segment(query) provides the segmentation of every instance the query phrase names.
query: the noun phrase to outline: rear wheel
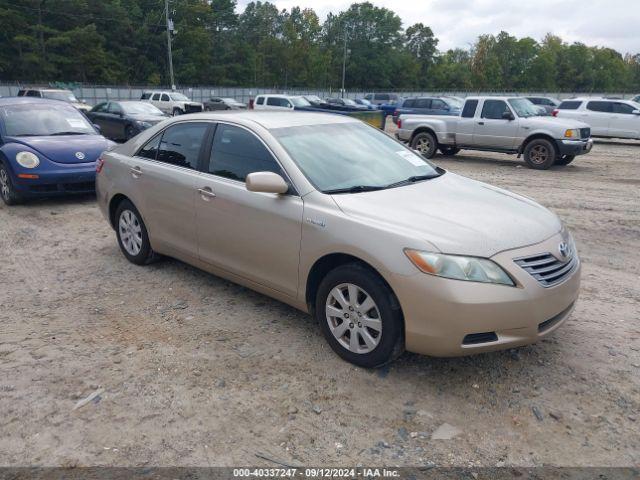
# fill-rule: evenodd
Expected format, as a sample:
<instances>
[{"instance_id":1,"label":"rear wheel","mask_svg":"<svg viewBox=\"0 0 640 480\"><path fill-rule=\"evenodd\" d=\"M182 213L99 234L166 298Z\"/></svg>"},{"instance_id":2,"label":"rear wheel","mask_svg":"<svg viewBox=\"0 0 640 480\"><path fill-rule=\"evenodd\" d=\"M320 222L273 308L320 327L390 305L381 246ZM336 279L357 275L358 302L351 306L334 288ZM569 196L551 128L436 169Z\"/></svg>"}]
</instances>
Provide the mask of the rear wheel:
<instances>
[{"instance_id":1,"label":"rear wheel","mask_svg":"<svg viewBox=\"0 0 640 480\"><path fill-rule=\"evenodd\" d=\"M400 308L392 292L383 280L374 272L358 263L351 263L336 268L327 274L320 284L315 303L315 316L327 341L335 352L342 358L356 365L367 368L379 367L399 356L404 349L403 332L403 321Z\"/></svg>"},{"instance_id":2,"label":"rear wheel","mask_svg":"<svg viewBox=\"0 0 640 480\"><path fill-rule=\"evenodd\" d=\"M179 108L177 107L173 109L172 114L174 116L178 116L183 114L182 110Z\"/></svg>"},{"instance_id":3,"label":"rear wheel","mask_svg":"<svg viewBox=\"0 0 640 480\"><path fill-rule=\"evenodd\" d=\"M548 140L541 138L531 140L524 149L524 157L525 161L530 168L537 169L549 169L554 164L556 157L556 150L553 144Z\"/></svg>"},{"instance_id":4,"label":"rear wheel","mask_svg":"<svg viewBox=\"0 0 640 480\"><path fill-rule=\"evenodd\" d=\"M570 164L575 158L575 155L561 155L556 158L555 163L556 165L560 165L562 166Z\"/></svg>"},{"instance_id":5,"label":"rear wheel","mask_svg":"<svg viewBox=\"0 0 640 480\"><path fill-rule=\"evenodd\" d=\"M445 156L452 156L457 154L460 150L460 148L448 146L440 146L439 149L442 155Z\"/></svg>"},{"instance_id":6,"label":"rear wheel","mask_svg":"<svg viewBox=\"0 0 640 480\"><path fill-rule=\"evenodd\" d=\"M131 262L138 265L144 265L150 263L156 256L151 247L146 227L139 212L129 200L123 200L118 206L115 217L116 221L116 231L118 243L122 252L127 259Z\"/></svg>"},{"instance_id":7,"label":"rear wheel","mask_svg":"<svg viewBox=\"0 0 640 480\"><path fill-rule=\"evenodd\" d=\"M426 158L432 158L435 154L438 148L437 141L434 135L429 132L421 132L415 135L411 143L411 147L422 155Z\"/></svg>"},{"instance_id":8,"label":"rear wheel","mask_svg":"<svg viewBox=\"0 0 640 480\"><path fill-rule=\"evenodd\" d=\"M22 199L18 193L16 192L7 168L4 164L0 163L0 195L5 204L9 206L18 204L22 202Z\"/></svg>"}]
</instances>

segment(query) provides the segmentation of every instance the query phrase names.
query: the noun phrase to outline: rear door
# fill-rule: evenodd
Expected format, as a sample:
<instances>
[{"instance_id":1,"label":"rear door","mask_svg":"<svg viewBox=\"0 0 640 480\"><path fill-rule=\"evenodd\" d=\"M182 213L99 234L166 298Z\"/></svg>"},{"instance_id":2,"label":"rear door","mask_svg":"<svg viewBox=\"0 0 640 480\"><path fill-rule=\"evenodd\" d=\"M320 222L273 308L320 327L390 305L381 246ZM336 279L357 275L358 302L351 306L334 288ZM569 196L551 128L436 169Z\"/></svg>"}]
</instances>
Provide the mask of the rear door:
<instances>
[{"instance_id":1,"label":"rear door","mask_svg":"<svg viewBox=\"0 0 640 480\"><path fill-rule=\"evenodd\" d=\"M473 141L473 136L476 124L476 120L475 116L479 101L476 99L472 99L464 101L465 102L461 116L456 125L456 143L459 145L472 145Z\"/></svg>"},{"instance_id":2,"label":"rear door","mask_svg":"<svg viewBox=\"0 0 640 480\"><path fill-rule=\"evenodd\" d=\"M209 122L180 122L172 125L145 145L134 159L130 172L143 199L143 205L138 207L143 216L153 244L161 245L166 249L170 249L197 258L197 243L195 227L195 203L200 174L198 170L199 161L206 146L209 130L214 125Z\"/></svg>"},{"instance_id":3,"label":"rear door","mask_svg":"<svg viewBox=\"0 0 640 480\"><path fill-rule=\"evenodd\" d=\"M485 99L482 104L480 117L476 119L476 123L473 136L473 144L478 147L510 150L515 148L516 138L519 128L519 120L513 113L506 101L497 99ZM503 119L503 114L508 112L515 116L514 120Z\"/></svg>"},{"instance_id":4,"label":"rear door","mask_svg":"<svg viewBox=\"0 0 640 480\"><path fill-rule=\"evenodd\" d=\"M241 126L219 123L216 129L210 155L198 184L199 193L196 200L196 220L200 260L291 296L297 295L297 285L303 202L291 186L289 193L283 195L251 192L246 189L245 178L250 173L261 171L272 171L288 179L272 153L255 133Z\"/></svg>"},{"instance_id":5,"label":"rear door","mask_svg":"<svg viewBox=\"0 0 640 480\"><path fill-rule=\"evenodd\" d=\"M152 94L149 101L155 106L161 110L162 110L160 102L160 93L156 93L158 92Z\"/></svg>"},{"instance_id":6,"label":"rear door","mask_svg":"<svg viewBox=\"0 0 640 480\"><path fill-rule=\"evenodd\" d=\"M613 110L609 128L609 133L611 136L625 138L640 138L640 115L633 114L632 112L639 109L627 103L619 102L613 102L612 109Z\"/></svg>"},{"instance_id":7,"label":"rear door","mask_svg":"<svg viewBox=\"0 0 640 480\"><path fill-rule=\"evenodd\" d=\"M613 109L613 102L609 101L588 101L585 110L581 112L583 121L591 126L591 130L592 135L601 136L610 136L610 126Z\"/></svg>"}]
</instances>

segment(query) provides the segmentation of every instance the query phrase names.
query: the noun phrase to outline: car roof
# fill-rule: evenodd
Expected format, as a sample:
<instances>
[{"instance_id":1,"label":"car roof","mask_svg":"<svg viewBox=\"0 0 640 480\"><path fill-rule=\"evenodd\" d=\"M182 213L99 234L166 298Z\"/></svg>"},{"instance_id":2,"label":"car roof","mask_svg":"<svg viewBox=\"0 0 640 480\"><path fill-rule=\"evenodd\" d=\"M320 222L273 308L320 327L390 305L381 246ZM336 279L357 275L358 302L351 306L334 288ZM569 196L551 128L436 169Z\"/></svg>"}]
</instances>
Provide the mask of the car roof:
<instances>
[{"instance_id":1,"label":"car roof","mask_svg":"<svg viewBox=\"0 0 640 480\"><path fill-rule=\"evenodd\" d=\"M258 125L268 129L273 129L277 128L329 124L361 123L358 119L344 115L327 113L305 112L300 111L296 112L263 110L252 110L248 111L238 110L239 111L217 113L211 112L182 115L171 121L192 120L231 121L246 126Z\"/></svg>"},{"instance_id":2,"label":"car roof","mask_svg":"<svg viewBox=\"0 0 640 480\"><path fill-rule=\"evenodd\" d=\"M0 100L0 105L7 105L30 104L49 104L53 106L60 106L64 105L66 107L71 106L68 102L60 100L53 99L49 99L34 97L2 97Z\"/></svg>"},{"instance_id":3,"label":"car roof","mask_svg":"<svg viewBox=\"0 0 640 480\"><path fill-rule=\"evenodd\" d=\"M563 99L562 102L567 101L578 101L582 102L587 101L597 101L620 102L632 102L632 100L628 99L615 98L607 97L575 97L577 98L573 98Z\"/></svg>"}]
</instances>

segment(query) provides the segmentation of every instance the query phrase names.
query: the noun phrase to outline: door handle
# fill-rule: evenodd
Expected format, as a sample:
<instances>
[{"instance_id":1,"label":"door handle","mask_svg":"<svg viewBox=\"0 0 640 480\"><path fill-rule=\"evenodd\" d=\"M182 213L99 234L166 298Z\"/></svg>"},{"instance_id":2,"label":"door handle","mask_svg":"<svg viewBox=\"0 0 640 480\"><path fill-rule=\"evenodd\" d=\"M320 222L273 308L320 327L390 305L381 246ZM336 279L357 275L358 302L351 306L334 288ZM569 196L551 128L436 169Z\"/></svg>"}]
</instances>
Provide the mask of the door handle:
<instances>
[{"instance_id":1,"label":"door handle","mask_svg":"<svg viewBox=\"0 0 640 480\"><path fill-rule=\"evenodd\" d=\"M211 188L208 187L198 188L198 193L201 195L202 199L206 201L210 201L211 199L216 197L215 193L213 192Z\"/></svg>"},{"instance_id":2,"label":"door handle","mask_svg":"<svg viewBox=\"0 0 640 480\"><path fill-rule=\"evenodd\" d=\"M482 122L478 122L478 125L483 125L486 123Z\"/></svg>"},{"instance_id":3,"label":"door handle","mask_svg":"<svg viewBox=\"0 0 640 480\"><path fill-rule=\"evenodd\" d=\"M130 170L131 173L134 178L138 178L142 175L142 171L140 167L138 166L134 167L133 166Z\"/></svg>"}]
</instances>

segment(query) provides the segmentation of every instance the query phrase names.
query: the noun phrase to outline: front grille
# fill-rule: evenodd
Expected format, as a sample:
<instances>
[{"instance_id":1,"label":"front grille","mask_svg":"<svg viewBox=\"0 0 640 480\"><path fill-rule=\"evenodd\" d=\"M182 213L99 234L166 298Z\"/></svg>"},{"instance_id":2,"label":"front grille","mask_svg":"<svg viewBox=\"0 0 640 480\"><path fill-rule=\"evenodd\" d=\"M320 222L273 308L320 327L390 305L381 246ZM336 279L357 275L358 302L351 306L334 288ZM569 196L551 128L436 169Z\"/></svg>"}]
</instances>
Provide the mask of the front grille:
<instances>
[{"instance_id":1,"label":"front grille","mask_svg":"<svg viewBox=\"0 0 640 480\"><path fill-rule=\"evenodd\" d=\"M186 104L185 107L185 113L192 113L201 112L202 110L202 106L198 105L194 105Z\"/></svg>"},{"instance_id":2,"label":"front grille","mask_svg":"<svg viewBox=\"0 0 640 480\"><path fill-rule=\"evenodd\" d=\"M581 139L586 139L590 138L591 134L590 132L590 128L581 128L580 131Z\"/></svg>"},{"instance_id":3,"label":"front grille","mask_svg":"<svg viewBox=\"0 0 640 480\"><path fill-rule=\"evenodd\" d=\"M558 284L565 280L573 270L577 263L577 257L574 255L566 261L563 262L550 253L544 253L531 256L514 259L514 262L530 274L544 287L550 287Z\"/></svg>"}]
</instances>

